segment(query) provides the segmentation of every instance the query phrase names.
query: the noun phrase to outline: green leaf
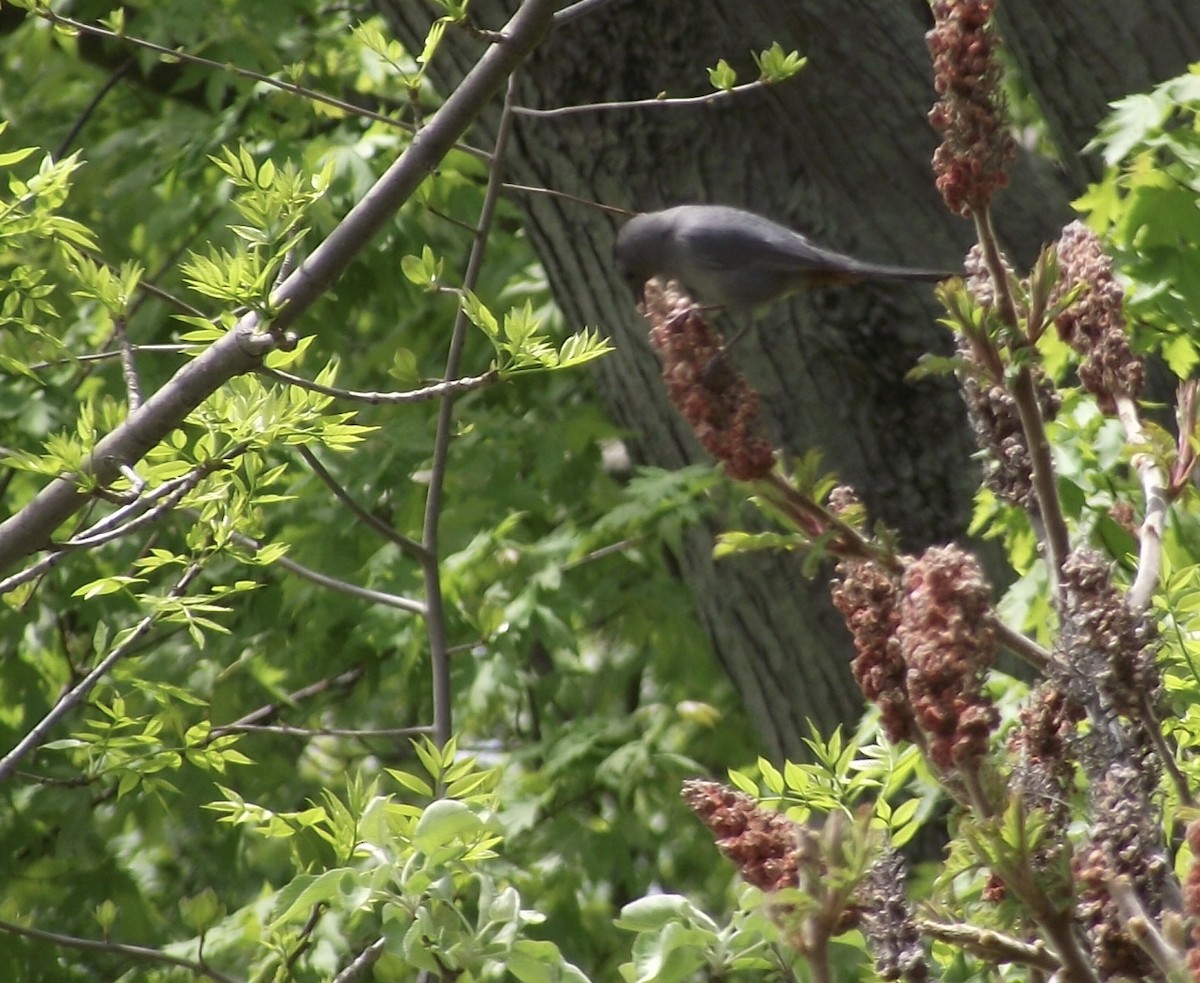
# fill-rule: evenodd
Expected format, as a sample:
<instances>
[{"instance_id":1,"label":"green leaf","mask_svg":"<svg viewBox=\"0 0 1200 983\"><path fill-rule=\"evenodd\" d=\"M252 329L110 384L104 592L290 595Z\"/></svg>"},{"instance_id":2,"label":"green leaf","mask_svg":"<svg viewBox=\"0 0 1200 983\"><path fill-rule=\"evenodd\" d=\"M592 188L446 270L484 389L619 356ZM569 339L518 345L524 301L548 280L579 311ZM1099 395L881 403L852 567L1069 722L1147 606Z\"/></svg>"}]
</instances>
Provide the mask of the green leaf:
<instances>
[{"instance_id":1,"label":"green leaf","mask_svg":"<svg viewBox=\"0 0 1200 983\"><path fill-rule=\"evenodd\" d=\"M179 899L179 907L184 923L190 928L199 933L211 929L224 914L224 908L212 887L208 887L196 895Z\"/></svg>"},{"instance_id":2,"label":"green leaf","mask_svg":"<svg viewBox=\"0 0 1200 983\"><path fill-rule=\"evenodd\" d=\"M107 937L115 925L119 913L117 908L111 899L106 899L94 908L93 914L102 934Z\"/></svg>"},{"instance_id":3,"label":"green leaf","mask_svg":"<svg viewBox=\"0 0 1200 983\"><path fill-rule=\"evenodd\" d=\"M796 51L785 53L777 41L769 48L753 56L756 64L760 70L762 80L770 82L781 82L799 73L806 66L807 59L803 57Z\"/></svg>"},{"instance_id":4,"label":"green leaf","mask_svg":"<svg viewBox=\"0 0 1200 983\"><path fill-rule=\"evenodd\" d=\"M387 773L395 779L401 786L426 797L432 797L435 791L429 784L419 777L397 769L384 769Z\"/></svg>"},{"instance_id":5,"label":"green leaf","mask_svg":"<svg viewBox=\"0 0 1200 983\"><path fill-rule=\"evenodd\" d=\"M709 81L715 89L722 91L730 91L737 83L737 73L725 59L720 59L715 67L708 69Z\"/></svg>"},{"instance_id":6,"label":"green leaf","mask_svg":"<svg viewBox=\"0 0 1200 983\"><path fill-rule=\"evenodd\" d=\"M711 924L710 920L688 899L682 895L668 894L660 894L641 898L624 905L614 923L619 928L635 932L655 931L673 922L684 920L702 920Z\"/></svg>"},{"instance_id":7,"label":"green leaf","mask_svg":"<svg viewBox=\"0 0 1200 983\"><path fill-rule=\"evenodd\" d=\"M270 931L277 931L290 921L309 917L314 907L319 904L338 906L338 901L348 888L352 888L360 879L358 872L351 869L334 867L326 870L317 875L304 875L297 877L277 894L271 918Z\"/></svg>"},{"instance_id":8,"label":"green leaf","mask_svg":"<svg viewBox=\"0 0 1200 983\"><path fill-rule=\"evenodd\" d=\"M463 802L451 799L442 799L432 802L422 813L412 837L414 845L427 853L455 841L465 841L480 834L486 829L483 820Z\"/></svg>"},{"instance_id":9,"label":"green leaf","mask_svg":"<svg viewBox=\"0 0 1200 983\"><path fill-rule=\"evenodd\" d=\"M463 309L471 322L481 329L494 341L499 340L501 336L500 325L494 314L470 290L464 290L462 302Z\"/></svg>"},{"instance_id":10,"label":"green leaf","mask_svg":"<svg viewBox=\"0 0 1200 983\"><path fill-rule=\"evenodd\" d=\"M443 260L435 256L430 246L426 245L422 249L421 257L406 255L401 258L401 268L404 275L409 281L424 289L435 290L438 286L441 280L444 264Z\"/></svg>"},{"instance_id":11,"label":"green leaf","mask_svg":"<svg viewBox=\"0 0 1200 983\"><path fill-rule=\"evenodd\" d=\"M115 593L135 584L147 582L141 578L119 575L113 575L83 585L75 590L72 596L90 599Z\"/></svg>"},{"instance_id":12,"label":"green leaf","mask_svg":"<svg viewBox=\"0 0 1200 983\"><path fill-rule=\"evenodd\" d=\"M785 786L784 778L781 772L768 760L760 756L757 762L765 786L772 794L777 796L783 793Z\"/></svg>"},{"instance_id":13,"label":"green leaf","mask_svg":"<svg viewBox=\"0 0 1200 983\"><path fill-rule=\"evenodd\" d=\"M0 167L6 167L11 166L20 162L36 152L37 147L27 147L7 152L0 153Z\"/></svg>"},{"instance_id":14,"label":"green leaf","mask_svg":"<svg viewBox=\"0 0 1200 983\"><path fill-rule=\"evenodd\" d=\"M757 797L759 793L759 789L757 783L748 776L737 770L729 769L728 774L731 783L740 791L750 796Z\"/></svg>"}]
</instances>

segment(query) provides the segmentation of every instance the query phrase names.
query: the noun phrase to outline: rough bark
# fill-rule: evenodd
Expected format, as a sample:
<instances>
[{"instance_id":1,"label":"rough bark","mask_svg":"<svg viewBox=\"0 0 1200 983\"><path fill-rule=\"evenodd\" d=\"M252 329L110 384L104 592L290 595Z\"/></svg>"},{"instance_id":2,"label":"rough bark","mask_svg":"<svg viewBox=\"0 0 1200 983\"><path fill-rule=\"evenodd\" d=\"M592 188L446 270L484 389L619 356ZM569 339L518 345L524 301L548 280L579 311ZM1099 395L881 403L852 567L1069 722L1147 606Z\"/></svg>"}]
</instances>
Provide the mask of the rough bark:
<instances>
[{"instance_id":1,"label":"rough bark","mask_svg":"<svg viewBox=\"0 0 1200 983\"><path fill-rule=\"evenodd\" d=\"M646 210L687 201L737 203L794 225L825 244L867 259L924 266L957 265L969 240L969 225L941 208L928 165L936 141L924 118L933 94L923 35L931 20L924 3L749 0L717 0L707 4L616 0L560 28L535 54L520 78L520 103L541 108L710 91L705 69L726 57L747 81L757 75L748 53L777 42L809 56L808 67L791 81L711 107L658 107L519 120L506 166L511 179L629 208ZM767 311L737 352L737 361L761 392L774 437L793 452L823 447L826 462L860 490L873 516L897 528L910 550L961 534L975 482L971 442L957 395L950 383L908 382L904 376L922 353L947 348L928 287L881 285L815 291ZM826 583L804 581L795 557L759 556L713 562L709 535L696 535L680 562L716 651L773 751L798 756L809 717L824 730L857 717L862 702L848 674L849 640L828 603ZM618 348L596 368L600 390L637 460L673 468L703 456L665 398L641 322L610 260L616 222L609 215L552 197L522 197L530 234L570 324L601 326ZM1149 53L1130 49L1128 35L1106 33L1129 1L1007 0L1009 32L1023 38L1017 57L1050 86L1070 84L1069 96L1051 101L1052 128L1066 147L1079 146L1113 92L1184 68L1185 41ZM1060 228L1083 171L1022 160L998 205L998 226L1019 262L1027 262ZM376 0L400 38L411 46L423 39L434 5L407 0ZM432 74L448 92L479 54L480 41L458 34ZM1058 15L1078 6L1080 58L1053 57L1049 31ZM474 0L471 13L482 27L503 23L513 0ZM1200 23L1200 4L1167 19L1178 35ZM1109 13L1095 24L1083 18L1082 9ZM1153 0L1139 9L1180 6ZM1076 123L1073 99L1087 108Z\"/></svg>"},{"instance_id":2,"label":"rough bark","mask_svg":"<svg viewBox=\"0 0 1200 983\"><path fill-rule=\"evenodd\" d=\"M1099 158L1079 153L1092 138L1111 102L1181 73L1200 51L1200 5L1184 0L1138 0L1131 2L1074 3L1067 0L1002 0L997 9L1007 44L1047 122L1048 129L1077 190L1100 173Z\"/></svg>"}]
</instances>

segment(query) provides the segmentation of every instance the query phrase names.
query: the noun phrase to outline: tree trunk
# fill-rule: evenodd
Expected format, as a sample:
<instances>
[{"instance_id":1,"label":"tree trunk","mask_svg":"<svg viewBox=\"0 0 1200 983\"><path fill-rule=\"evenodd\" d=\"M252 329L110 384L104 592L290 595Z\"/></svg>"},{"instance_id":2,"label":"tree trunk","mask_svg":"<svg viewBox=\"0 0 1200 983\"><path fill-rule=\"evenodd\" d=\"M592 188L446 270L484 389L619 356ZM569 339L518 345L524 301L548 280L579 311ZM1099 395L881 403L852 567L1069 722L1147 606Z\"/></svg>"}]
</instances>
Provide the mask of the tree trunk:
<instances>
[{"instance_id":1,"label":"tree trunk","mask_svg":"<svg viewBox=\"0 0 1200 983\"><path fill-rule=\"evenodd\" d=\"M1101 168L1099 157L1081 155L1080 150L1095 136L1097 125L1109 110L1109 103L1133 93L1146 91L1159 82L1182 73L1200 50L1200 4L1175 0L1148 0L1075 3L1064 0L1002 0L997 9L1006 42L1047 122L1048 130L1071 177L1073 193L1081 191L1084 183L1099 176Z\"/></svg>"},{"instance_id":2,"label":"tree trunk","mask_svg":"<svg viewBox=\"0 0 1200 983\"><path fill-rule=\"evenodd\" d=\"M650 210L680 202L719 202L747 207L801 229L821 243L868 260L957 269L971 240L969 224L942 208L928 164L937 141L924 117L933 97L923 35L932 22L926 5L885 0L854 4L828 0L718 0L706 4L616 0L560 27L528 62L519 79L519 104L539 108L711 92L705 69L725 57L746 81L758 75L749 54L777 43L808 56L807 68L785 83L702 106L602 110L569 116L518 119L506 165L508 179L631 209ZM735 352L735 361L760 391L772 438L797 454L819 446L827 465L859 490L872 516L899 530L906 550L962 534L976 482L972 442L955 388L949 381L905 381L920 354L949 348L929 286L865 285L817 290L769 309ZM774 753L802 757L807 717L825 731L860 714L862 699L848 676L849 639L828 601L826 578L806 582L795 557L758 555L714 562L710 532L695 536L680 563L715 649ZM672 469L705 457L666 400L643 324L610 259L616 222L610 215L553 197L522 196L529 232L569 324L600 326L618 349L596 367L597 382L614 419L629 432L634 459ZM1115 92L1182 69L1200 31L1200 3L1165 17L1178 43L1139 54L1110 24L1128 18L1127 0L1090 0L1084 5L1042 0L1003 0L1021 64L1055 89L1049 110L1052 131L1064 146L1077 147ZM997 204L997 224L1018 263L1027 263L1060 229L1084 171L1022 159ZM432 68L435 83L448 92L479 55L480 41L454 31ZM407 0L376 0L403 42L419 47L434 11ZM1060 12L1078 7L1078 58L1064 58L1045 34ZM480 27L502 24L513 2L475 0L469 10ZM1153 10L1180 5L1153 0L1136 5L1149 23Z\"/></svg>"}]
</instances>

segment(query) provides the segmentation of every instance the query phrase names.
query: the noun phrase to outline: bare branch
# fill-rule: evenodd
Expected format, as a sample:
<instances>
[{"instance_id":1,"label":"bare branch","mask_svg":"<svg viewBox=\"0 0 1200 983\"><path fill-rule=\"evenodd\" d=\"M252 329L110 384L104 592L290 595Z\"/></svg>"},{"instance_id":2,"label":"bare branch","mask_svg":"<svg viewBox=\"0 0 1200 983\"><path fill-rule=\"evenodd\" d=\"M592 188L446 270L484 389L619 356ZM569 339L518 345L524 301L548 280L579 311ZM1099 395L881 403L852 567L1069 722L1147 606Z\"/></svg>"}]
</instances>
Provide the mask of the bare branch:
<instances>
[{"instance_id":1,"label":"bare branch","mask_svg":"<svg viewBox=\"0 0 1200 983\"><path fill-rule=\"evenodd\" d=\"M0 920L0 932L6 933L49 943L66 948L86 951L116 954L137 960L179 967L221 983L238 983L235 979L200 962L172 955L157 949L102 940L86 939L32 928Z\"/></svg>"},{"instance_id":2,"label":"bare branch","mask_svg":"<svg viewBox=\"0 0 1200 983\"><path fill-rule=\"evenodd\" d=\"M1040 672L1044 673L1049 667L1053 657L1051 653L1031 639L1010 627L993 611L989 619L1000 645L1027 662Z\"/></svg>"},{"instance_id":3,"label":"bare branch","mask_svg":"<svg viewBox=\"0 0 1200 983\"><path fill-rule=\"evenodd\" d=\"M439 529L443 491L454 419L454 395L449 393L439 405L423 524L422 544L425 554L422 564L428 613L426 627L430 643L433 684L435 741L440 748L451 739L451 697L449 645L442 602L439 556ZM501 171L513 120L514 76L510 76L492 157L492 165L476 231L463 280L463 290L475 290L486 250L488 234L500 195ZM459 304L452 332L443 378L448 382L457 378L469 325L465 306Z\"/></svg>"},{"instance_id":4,"label":"bare branch","mask_svg":"<svg viewBox=\"0 0 1200 983\"><path fill-rule=\"evenodd\" d=\"M379 604L423 616L427 615L427 606L420 601L399 595L382 592L360 586L316 571L284 556L273 561L273 565L277 566L313 583L374 604ZM268 544L241 533L232 533L231 539L244 547L257 551L264 549Z\"/></svg>"},{"instance_id":5,"label":"bare branch","mask_svg":"<svg viewBox=\"0 0 1200 983\"><path fill-rule=\"evenodd\" d=\"M11 776L22 759L46 742L52 729L72 711L85 700L97 683L123 658L128 654L134 643L147 633L161 615L161 609L155 609L141 620L126 637L86 675L60 698L50 710L0 761L0 782ZM194 562L184 572L166 597L180 598L202 569L201 563Z\"/></svg>"},{"instance_id":6,"label":"bare branch","mask_svg":"<svg viewBox=\"0 0 1200 983\"><path fill-rule=\"evenodd\" d=\"M588 14L608 4L612 0L577 0L577 2L569 5L556 13L554 17L555 26L559 27L580 17Z\"/></svg>"},{"instance_id":7,"label":"bare branch","mask_svg":"<svg viewBox=\"0 0 1200 983\"><path fill-rule=\"evenodd\" d=\"M752 91L760 90L776 83L762 79L693 97L668 97L586 104L548 109L537 109L519 106L513 108L514 113L522 116L545 119L562 117L608 110L630 110L666 107L674 108L693 107L712 107Z\"/></svg>"},{"instance_id":8,"label":"bare branch","mask_svg":"<svg viewBox=\"0 0 1200 983\"><path fill-rule=\"evenodd\" d=\"M300 454L313 471L344 505L361 521L386 540L395 544L407 554L419 560L425 559L426 554L423 546L408 537L401 534L368 511L356 502L339 482L333 477L310 449L302 445L298 449Z\"/></svg>"},{"instance_id":9,"label":"bare branch","mask_svg":"<svg viewBox=\"0 0 1200 983\"><path fill-rule=\"evenodd\" d=\"M467 377L435 383L415 390L392 392L360 391L329 386L279 370L263 367L258 371L263 375L289 385L341 399L376 405L410 404L441 398L448 395L456 395L482 388L498 380L500 374L494 369L480 376Z\"/></svg>"},{"instance_id":10,"label":"bare branch","mask_svg":"<svg viewBox=\"0 0 1200 983\"><path fill-rule=\"evenodd\" d=\"M1028 943L993 930L978 927L963 923L946 923L925 919L917 919L917 929L932 938L951 944L983 958L990 963L1017 963L1036 967L1052 972L1060 969L1060 963L1042 942Z\"/></svg>"},{"instance_id":11,"label":"bare branch","mask_svg":"<svg viewBox=\"0 0 1200 983\"><path fill-rule=\"evenodd\" d=\"M357 666L334 676L325 678L285 695L286 705L295 705L335 689L349 689L364 676L365 670L363 666ZM210 742L216 738L237 730L255 725L274 718L281 709L281 703L271 703L260 707L229 724L212 728L208 738Z\"/></svg>"},{"instance_id":12,"label":"bare branch","mask_svg":"<svg viewBox=\"0 0 1200 983\"><path fill-rule=\"evenodd\" d=\"M53 159L57 161L66 156L75 139L107 95L123 77L127 75L136 64L135 59L130 57L117 67L96 91L52 155Z\"/></svg>"},{"instance_id":13,"label":"bare branch","mask_svg":"<svg viewBox=\"0 0 1200 983\"><path fill-rule=\"evenodd\" d=\"M87 353L29 364L31 371L38 371L64 364L85 363L100 361L106 361L121 357L122 353L120 349L108 349L97 352ZM159 344L135 345L131 346L134 352L153 352L184 353L195 349L196 345L177 343Z\"/></svg>"},{"instance_id":14,"label":"bare branch","mask_svg":"<svg viewBox=\"0 0 1200 983\"><path fill-rule=\"evenodd\" d=\"M59 24L82 33L153 52L165 60L190 64L249 80L313 102L325 104L351 115L368 119L411 132L417 129L414 125L318 91L231 64L218 62L188 52L178 47L169 47L125 33L120 34L105 28L63 16L47 6L34 8L32 12L53 24ZM119 71L123 75L136 63L131 58Z\"/></svg>"},{"instance_id":15,"label":"bare branch","mask_svg":"<svg viewBox=\"0 0 1200 983\"><path fill-rule=\"evenodd\" d=\"M1163 539L1168 503L1167 480L1162 468L1149 453L1135 453L1132 462L1140 478L1145 502L1143 519L1139 532L1140 549L1135 579L1126 597L1126 602L1132 611L1142 613L1149 604L1160 579ZM1116 403L1118 416L1130 445L1146 445L1148 440L1142 425L1135 402L1127 396L1116 396Z\"/></svg>"},{"instance_id":16,"label":"bare branch","mask_svg":"<svg viewBox=\"0 0 1200 983\"><path fill-rule=\"evenodd\" d=\"M627 209L601 203L554 189L504 182L501 187L506 191L513 191L550 197L572 202L597 210L627 218L637 214Z\"/></svg>"},{"instance_id":17,"label":"bare branch","mask_svg":"<svg viewBox=\"0 0 1200 983\"><path fill-rule=\"evenodd\" d=\"M310 738L324 736L366 739L408 737L432 733L434 728L430 725L419 725L401 728L362 729L332 728L323 727L309 728L283 724L272 725L242 724L229 724L220 729L225 733L263 733Z\"/></svg>"},{"instance_id":18,"label":"bare branch","mask_svg":"<svg viewBox=\"0 0 1200 983\"><path fill-rule=\"evenodd\" d=\"M377 962L383 952L387 939L380 937L365 948L341 971L332 979L331 983L353 983L361 978L362 974Z\"/></svg>"},{"instance_id":19,"label":"bare branch","mask_svg":"<svg viewBox=\"0 0 1200 983\"><path fill-rule=\"evenodd\" d=\"M421 131L421 139L411 142L387 171L272 297L279 310L269 333L262 331L257 313L245 314L231 331L186 366L110 434L98 442L84 467L100 486L110 482L121 464L134 463L175 429L194 408L229 379L257 368L276 342L340 276L450 150L490 98L549 30L556 0L525 0L505 27L506 43L490 47ZM88 498L73 478L61 477L51 482L21 511L0 524L0 571L6 570L29 553L46 548L54 531L81 507Z\"/></svg>"},{"instance_id":20,"label":"bare branch","mask_svg":"<svg viewBox=\"0 0 1200 983\"><path fill-rule=\"evenodd\" d=\"M79 550L94 548L127 535L158 520L173 508L207 476L244 451L247 445L243 442L216 458L135 498L97 521L83 533L78 533L37 562L11 576L0 581L0 594L6 593L48 571L60 563L64 557Z\"/></svg>"}]
</instances>

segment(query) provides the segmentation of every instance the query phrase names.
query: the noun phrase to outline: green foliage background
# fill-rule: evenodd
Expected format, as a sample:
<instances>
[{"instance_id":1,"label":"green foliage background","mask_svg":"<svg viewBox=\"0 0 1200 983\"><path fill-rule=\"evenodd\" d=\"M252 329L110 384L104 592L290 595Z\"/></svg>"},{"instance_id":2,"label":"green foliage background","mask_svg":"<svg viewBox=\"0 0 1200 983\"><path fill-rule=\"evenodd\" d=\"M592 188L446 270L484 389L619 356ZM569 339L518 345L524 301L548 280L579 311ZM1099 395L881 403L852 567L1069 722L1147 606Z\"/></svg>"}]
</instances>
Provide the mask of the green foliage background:
<instances>
[{"instance_id":1,"label":"green foliage background","mask_svg":"<svg viewBox=\"0 0 1200 983\"><path fill-rule=\"evenodd\" d=\"M11 748L71 684L161 600L191 561L203 566L191 599L171 607L0 794L0 853L12 860L0 882L0 919L69 936L164 948L244 979L327 979L382 932L398 939L375 969L377 979L416 979L421 943L402 941L415 919L477 978L502 978L522 965L512 946L547 938L596 978L611 978L629 943L611 922L621 904L665 882L720 905L732 878L677 797L680 778L747 760L757 743L713 662L667 559L689 523L720 499L708 472L610 474L601 452L619 439L593 399L587 368L519 376L460 398L441 523L458 741L465 785L473 822L441 841L413 834L443 764L416 757L411 736L368 733L430 724L428 645L421 618L293 577L271 561L278 552L314 570L393 595L420 596L419 565L356 521L296 453L306 445L365 509L406 535L419 536L437 404L346 406L260 377L237 379L138 469L151 486L235 446L245 447L147 531L77 555L5 598L0 747ZM114 313L138 347L208 338L168 300L127 288L139 277L211 317L229 318L218 271L241 303L262 303L290 229L311 249L410 140L406 131L232 75L73 33L8 8L0 59L0 153L40 148L7 167L10 180L2 239L0 441L10 456L3 489L8 514L122 416L127 398L117 358L80 359L114 349ZM301 346L269 364L360 391L408 390L440 375L457 300L408 280L401 261L430 249L451 285L462 273L486 178L484 165L464 151L453 155L300 326ZM414 62L358 13L309 2L148 5L126 24L127 31L412 120L437 107ZM565 334L511 204L503 202L476 295L496 311L528 305L556 346ZM190 971L0 933L0 977L27 980L191 978ZM143 348L136 361L146 395L161 386L189 355ZM291 217L258 244L237 233L253 201ZM296 733L230 733L220 728L265 707L261 722L303 729ZM464 374L484 373L496 352L478 331L468 342ZM237 533L280 548L265 556L231 538ZM545 921L525 926L514 889ZM109 10L80 3L71 16L100 19ZM535 968L559 958L530 948ZM360 737L317 734L320 728L366 732ZM220 259L241 256L241 280ZM306 177L328 176L315 195ZM390 876L412 860L411 879Z\"/></svg>"},{"instance_id":2,"label":"green foliage background","mask_svg":"<svg viewBox=\"0 0 1200 983\"><path fill-rule=\"evenodd\" d=\"M0 977L25 980L332 979L368 952L376 980L684 980L703 970L724 979L794 979L796 970L753 892L736 890L731 870L677 796L682 778L734 769L733 784L798 817L871 807L898 844L937 811L932 780L915 751L878 744L869 715L857 739L814 735L811 763L770 764L709 653L670 562L690 526L705 519L732 528L737 496L709 469L628 472L611 462L620 440L589 387L594 326L561 324L511 202L503 201L489 240L462 373L479 376L500 363L502 380L459 397L441 520L440 578L452 651L455 740L440 750L426 738L433 699L419 562L345 509L304 456L314 456L375 519L415 540L423 521L438 403L348 403L259 374L226 385L60 539L79 531L143 481L150 490L195 475L174 507L132 534L73 554L6 594L0 617L0 750L7 752L108 652L129 650L0 791ZM156 4L127 17L82 1L70 15L210 59L204 66L76 31L8 4L0 9L0 273L0 439L4 512L10 516L124 418L130 398L117 353L121 333L134 343L143 393L152 393L246 306L270 314L269 293L290 246L311 249L363 195L411 138L395 121L421 121L439 105L417 58L389 42L366 12L308 2ZM454 153L300 325L295 350L272 353L268 366L364 393L414 389L442 375L465 262L489 172L467 146ZM1128 274L1135 340L1182 377L1196 366L1198 88L1195 73L1120 103L1099 140L1109 171L1079 204ZM1134 543L1112 509L1138 496L1122 435L1070 386L1069 355L1047 334L1039 355L1066 393L1052 430L1061 498L1073 532L1129 568ZM1199 742L1194 604L1200 548L1185 496L1167 537L1165 588L1157 600L1175 745L1186 753ZM1027 519L981 493L974 531L1003 540L1019 576L1001 606L1010 624L1045 642L1054 626ZM919 891L948 890L963 921L1000 917L979 904L987 870L959 844L945 870L920 872ZM933 950L946 979L980 979L991 968L946 946ZM869 974L860 937L849 935L833 955L848 978ZM1026 687L997 676L990 689L1011 723ZM390 605L301 576L287 562L393 599ZM1148 449L1169 461L1175 442L1161 429ZM246 76L249 71L305 87L297 94ZM366 115L314 98L315 91L355 103ZM769 543L732 534L722 548ZM776 68L800 68L779 50Z\"/></svg>"}]
</instances>

